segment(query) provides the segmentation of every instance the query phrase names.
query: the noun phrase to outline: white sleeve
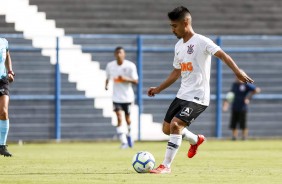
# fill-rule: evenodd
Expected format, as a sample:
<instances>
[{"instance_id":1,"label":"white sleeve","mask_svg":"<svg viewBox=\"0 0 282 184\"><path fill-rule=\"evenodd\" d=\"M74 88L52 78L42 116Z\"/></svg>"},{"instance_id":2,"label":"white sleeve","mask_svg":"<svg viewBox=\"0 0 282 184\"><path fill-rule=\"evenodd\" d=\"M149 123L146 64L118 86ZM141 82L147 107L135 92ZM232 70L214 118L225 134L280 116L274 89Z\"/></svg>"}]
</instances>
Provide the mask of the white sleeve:
<instances>
[{"instance_id":1,"label":"white sleeve","mask_svg":"<svg viewBox=\"0 0 282 184\"><path fill-rule=\"evenodd\" d=\"M132 64L131 71L131 78L135 80L139 80L138 79L137 69L135 64Z\"/></svg>"},{"instance_id":2,"label":"white sleeve","mask_svg":"<svg viewBox=\"0 0 282 184\"><path fill-rule=\"evenodd\" d=\"M176 69L181 69L181 67L177 54L176 46L175 48L174 56L173 67Z\"/></svg>"},{"instance_id":3,"label":"white sleeve","mask_svg":"<svg viewBox=\"0 0 282 184\"><path fill-rule=\"evenodd\" d=\"M213 55L218 51L222 49L211 40L212 39L206 38L205 41L205 49L206 53L211 54L209 55Z\"/></svg>"},{"instance_id":4,"label":"white sleeve","mask_svg":"<svg viewBox=\"0 0 282 184\"><path fill-rule=\"evenodd\" d=\"M9 50L9 45L7 40L5 39L6 50Z\"/></svg>"},{"instance_id":5,"label":"white sleeve","mask_svg":"<svg viewBox=\"0 0 282 184\"><path fill-rule=\"evenodd\" d=\"M106 79L110 79L110 73L109 64L107 64L106 69Z\"/></svg>"}]
</instances>

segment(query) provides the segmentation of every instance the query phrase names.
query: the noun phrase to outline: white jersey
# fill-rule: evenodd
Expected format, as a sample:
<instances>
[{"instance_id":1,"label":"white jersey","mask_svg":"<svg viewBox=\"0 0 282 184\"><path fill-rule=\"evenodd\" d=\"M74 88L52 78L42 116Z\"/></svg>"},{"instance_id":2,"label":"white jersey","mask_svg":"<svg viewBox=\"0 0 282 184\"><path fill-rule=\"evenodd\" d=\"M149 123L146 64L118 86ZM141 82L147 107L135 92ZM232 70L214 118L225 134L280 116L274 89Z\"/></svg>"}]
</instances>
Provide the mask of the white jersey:
<instances>
[{"instance_id":1,"label":"white jersey","mask_svg":"<svg viewBox=\"0 0 282 184\"><path fill-rule=\"evenodd\" d=\"M178 92L176 97L183 100L190 101L203 105L208 106L210 99L210 78L211 60L211 56L221 49L220 47L216 45L213 41L206 37L198 34L194 34L186 43L183 43L183 39L181 39L176 43L175 48L175 53L173 65L175 69L181 69L181 86Z\"/></svg>"},{"instance_id":2,"label":"white jersey","mask_svg":"<svg viewBox=\"0 0 282 184\"><path fill-rule=\"evenodd\" d=\"M116 60L113 61L108 63L106 69L107 80L108 79L113 79L114 82L113 87L113 102L120 103L130 103L134 102L135 97L134 96L134 92L132 86L133 85L129 82L123 82L118 79L119 76L122 76L130 78L136 80L138 79L138 76L135 64L133 62L126 60L124 60L122 64L118 65Z\"/></svg>"},{"instance_id":3,"label":"white jersey","mask_svg":"<svg viewBox=\"0 0 282 184\"><path fill-rule=\"evenodd\" d=\"M8 48L8 41L4 38L0 38L0 79L1 79L7 76L6 68L5 64Z\"/></svg>"}]
</instances>

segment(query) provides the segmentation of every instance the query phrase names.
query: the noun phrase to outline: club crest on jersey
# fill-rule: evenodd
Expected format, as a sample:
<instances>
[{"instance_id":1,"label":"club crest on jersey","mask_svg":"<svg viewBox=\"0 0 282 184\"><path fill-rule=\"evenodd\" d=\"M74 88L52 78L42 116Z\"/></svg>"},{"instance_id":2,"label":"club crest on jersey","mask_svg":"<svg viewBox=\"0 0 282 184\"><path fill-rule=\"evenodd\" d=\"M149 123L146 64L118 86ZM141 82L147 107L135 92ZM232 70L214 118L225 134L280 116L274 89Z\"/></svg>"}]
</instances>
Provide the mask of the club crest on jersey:
<instances>
[{"instance_id":1,"label":"club crest on jersey","mask_svg":"<svg viewBox=\"0 0 282 184\"><path fill-rule=\"evenodd\" d=\"M184 116L189 117L193 111L193 109L189 107L184 107L181 112L180 115L180 116Z\"/></svg>"},{"instance_id":2,"label":"club crest on jersey","mask_svg":"<svg viewBox=\"0 0 282 184\"><path fill-rule=\"evenodd\" d=\"M194 48L193 50L194 45L189 45L188 48L187 52L188 54L192 54L194 52Z\"/></svg>"},{"instance_id":3,"label":"club crest on jersey","mask_svg":"<svg viewBox=\"0 0 282 184\"><path fill-rule=\"evenodd\" d=\"M242 86L241 84L239 88L240 90L242 92L246 91L246 87L243 83Z\"/></svg>"}]
</instances>

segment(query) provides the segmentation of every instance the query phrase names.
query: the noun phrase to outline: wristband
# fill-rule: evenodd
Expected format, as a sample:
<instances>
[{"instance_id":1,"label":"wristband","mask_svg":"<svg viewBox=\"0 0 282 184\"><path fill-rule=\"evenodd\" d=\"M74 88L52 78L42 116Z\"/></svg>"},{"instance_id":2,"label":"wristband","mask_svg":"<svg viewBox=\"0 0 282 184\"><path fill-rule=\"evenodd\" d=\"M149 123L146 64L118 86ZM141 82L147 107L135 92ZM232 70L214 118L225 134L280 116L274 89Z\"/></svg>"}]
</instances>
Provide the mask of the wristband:
<instances>
[{"instance_id":1,"label":"wristband","mask_svg":"<svg viewBox=\"0 0 282 184\"><path fill-rule=\"evenodd\" d=\"M15 76L15 73L12 71L8 71L8 74L12 74L11 75Z\"/></svg>"}]
</instances>

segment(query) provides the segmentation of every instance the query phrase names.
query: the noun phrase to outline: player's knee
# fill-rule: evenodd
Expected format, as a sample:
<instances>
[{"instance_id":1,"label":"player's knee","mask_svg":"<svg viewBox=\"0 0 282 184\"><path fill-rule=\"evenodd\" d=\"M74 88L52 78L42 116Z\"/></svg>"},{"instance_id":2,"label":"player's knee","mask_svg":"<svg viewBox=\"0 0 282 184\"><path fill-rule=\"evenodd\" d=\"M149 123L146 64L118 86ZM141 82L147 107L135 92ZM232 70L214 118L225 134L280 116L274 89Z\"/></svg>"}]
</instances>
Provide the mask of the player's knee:
<instances>
[{"instance_id":1,"label":"player's knee","mask_svg":"<svg viewBox=\"0 0 282 184\"><path fill-rule=\"evenodd\" d=\"M162 130L164 134L169 135L170 133L170 128L164 125L163 124Z\"/></svg>"},{"instance_id":2,"label":"player's knee","mask_svg":"<svg viewBox=\"0 0 282 184\"><path fill-rule=\"evenodd\" d=\"M116 113L117 119L121 119L122 118L121 113L118 112Z\"/></svg>"},{"instance_id":3,"label":"player's knee","mask_svg":"<svg viewBox=\"0 0 282 184\"><path fill-rule=\"evenodd\" d=\"M174 121L172 121L170 125L170 132L173 134L180 132L181 127L180 126L178 122Z\"/></svg>"},{"instance_id":4,"label":"player's knee","mask_svg":"<svg viewBox=\"0 0 282 184\"><path fill-rule=\"evenodd\" d=\"M126 122L130 124L131 122L130 115L125 115Z\"/></svg>"}]
</instances>

